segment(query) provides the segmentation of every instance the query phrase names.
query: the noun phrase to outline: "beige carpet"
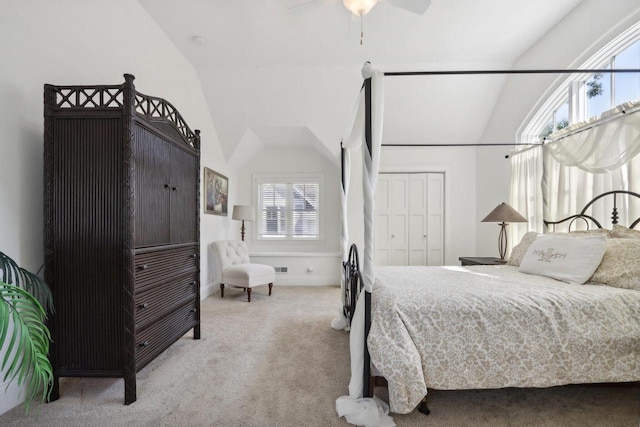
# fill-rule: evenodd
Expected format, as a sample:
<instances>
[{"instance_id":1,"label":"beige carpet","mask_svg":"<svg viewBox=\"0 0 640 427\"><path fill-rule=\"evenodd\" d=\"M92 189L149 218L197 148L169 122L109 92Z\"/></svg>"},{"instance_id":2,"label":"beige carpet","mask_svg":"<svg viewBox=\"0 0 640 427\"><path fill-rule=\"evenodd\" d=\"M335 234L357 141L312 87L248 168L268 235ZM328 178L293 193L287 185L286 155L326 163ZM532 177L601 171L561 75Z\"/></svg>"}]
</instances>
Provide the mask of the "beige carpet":
<instances>
[{"instance_id":1,"label":"beige carpet","mask_svg":"<svg viewBox=\"0 0 640 427\"><path fill-rule=\"evenodd\" d=\"M335 414L335 399L347 392L349 369L347 333L330 329L330 321L338 311L339 291L336 287L275 287L272 297L266 296L266 287L254 289L251 303L247 303L243 291L229 290L223 300L217 294L204 300L202 306L202 340L194 341L188 334L138 374L138 401L128 407L123 405L123 381L118 379L61 378L61 399L53 403L36 405L27 416L21 406L0 417L0 426L259 426L344 426L349 425ZM425 416L415 411L408 415L394 415L397 426L621 426L640 427L640 387L604 386L573 386L544 389L516 389L473 391L430 391L431 416ZM377 388L376 393L385 397L385 389Z\"/></svg>"}]
</instances>

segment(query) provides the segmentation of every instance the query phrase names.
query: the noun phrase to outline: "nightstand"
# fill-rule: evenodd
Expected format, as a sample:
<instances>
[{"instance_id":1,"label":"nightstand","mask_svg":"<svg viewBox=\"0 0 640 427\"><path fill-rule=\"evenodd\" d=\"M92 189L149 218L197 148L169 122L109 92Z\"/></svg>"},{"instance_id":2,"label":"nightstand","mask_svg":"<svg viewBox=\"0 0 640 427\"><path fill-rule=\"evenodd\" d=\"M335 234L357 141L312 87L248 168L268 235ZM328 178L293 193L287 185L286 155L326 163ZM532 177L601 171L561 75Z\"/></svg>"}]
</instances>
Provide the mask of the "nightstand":
<instances>
[{"instance_id":1,"label":"nightstand","mask_svg":"<svg viewBox=\"0 0 640 427\"><path fill-rule=\"evenodd\" d=\"M460 260L462 266L475 265L502 265L506 264L507 260L501 260L500 258L490 257L459 257L459 262Z\"/></svg>"}]
</instances>

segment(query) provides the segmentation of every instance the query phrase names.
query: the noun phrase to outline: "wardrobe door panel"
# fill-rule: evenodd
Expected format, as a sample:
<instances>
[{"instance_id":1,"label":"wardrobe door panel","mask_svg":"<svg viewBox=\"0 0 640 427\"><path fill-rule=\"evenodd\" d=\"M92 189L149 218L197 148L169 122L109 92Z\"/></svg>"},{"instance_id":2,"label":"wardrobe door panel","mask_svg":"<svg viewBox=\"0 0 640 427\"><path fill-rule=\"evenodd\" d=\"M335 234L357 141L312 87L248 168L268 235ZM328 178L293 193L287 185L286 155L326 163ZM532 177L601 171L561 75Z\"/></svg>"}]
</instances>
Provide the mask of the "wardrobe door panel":
<instances>
[{"instance_id":1,"label":"wardrobe door panel","mask_svg":"<svg viewBox=\"0 0 640 427\"><path fill-rule=\"evenodd\" d=\"M196 233L197 229L196 223L198 210L197 165L197 157L177 147L172 146L171 153L171 203L170 215L171 231L171 241L174 243L197 241Z\"/></svg>"},{"instance_id":2,"label":"wardrobe door panel","mask_svg":"<svg viewBox=\"0 0 640 427\"><path fill-rule=\"evenodd\" d=\"M169 208L171 188L170 183L170 145L155 134L141 126L135 126L134 150L135 168L135 234L134 241L136 247L150 246L170 243L170 212Z\"/></svg>"},{"instance_id":3,"label":"wardrobe door panel","mask_svg":"<svg viewBox=\"0 0 640 427\"><path fill-rule=\"evenodd\" d=\"M55 144L51 145L53 161L50 187L53 194L50 210L55 213L49 225L53 236L47 274L47 279L52 289L56 311L53 315L55 320L53 345L57 353L56 368L60 371L82 371L91 370L116 371L122 367L122 352L119 345L122 339L122 316L112 308L124 304L121 284L124 279L123 271L120 267L123 220L119 208L122 201L122 174L119 166L122 147L121 121L113 118L64 118L51 121Z\"/></svg>"}]
</instances>

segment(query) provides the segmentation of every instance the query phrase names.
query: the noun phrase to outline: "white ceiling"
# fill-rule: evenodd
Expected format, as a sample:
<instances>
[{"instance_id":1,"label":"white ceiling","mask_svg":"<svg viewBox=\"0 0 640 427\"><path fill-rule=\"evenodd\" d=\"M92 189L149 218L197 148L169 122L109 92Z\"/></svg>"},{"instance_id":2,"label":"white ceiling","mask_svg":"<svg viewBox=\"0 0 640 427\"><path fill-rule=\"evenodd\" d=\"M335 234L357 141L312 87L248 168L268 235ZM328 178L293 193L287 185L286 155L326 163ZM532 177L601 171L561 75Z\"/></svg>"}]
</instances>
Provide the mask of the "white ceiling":
<instances>
[{"instance_id":1,"label":"white ceiling","mask_svg":"<svg viewBox=\"0 0 640 427\"><path fill-rule=\"evenodd\" d=\"M340 138L347 125L361 83L360 68L366 60L385 71L510 68L513 62L583 0L434 0L423 16L408 12L382 0L363 20L364 44L359 43L360 20L343 7L341 0L197 0L179 2L173 0L138 0L144 8L197 70L226 160L241 143L251 144L258 140L266 146L309 142L322 144L337 155ZM501 76L484 76L463 80L441 78L418 82L409 78L386 78L385 141L402 143L441 142L468 143L478 141L503 83ZM467 113L463 127L451 112ZM194 36L205 38L206 44L194 43Z\"/></svg>"}]
</instances>

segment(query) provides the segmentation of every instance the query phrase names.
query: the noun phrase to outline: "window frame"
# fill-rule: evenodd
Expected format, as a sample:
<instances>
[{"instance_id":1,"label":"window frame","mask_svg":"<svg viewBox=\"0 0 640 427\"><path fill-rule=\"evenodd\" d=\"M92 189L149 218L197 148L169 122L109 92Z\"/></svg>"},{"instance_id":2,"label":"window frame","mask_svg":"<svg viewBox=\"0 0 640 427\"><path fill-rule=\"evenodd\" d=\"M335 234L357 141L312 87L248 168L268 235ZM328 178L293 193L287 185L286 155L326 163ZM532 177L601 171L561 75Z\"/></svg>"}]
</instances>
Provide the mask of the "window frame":
<instances>
[{"instance_id":1,"label":"window frame","mask_svg":"<svg viewBox=\"0 0 640 427\"><path fill-rule=\"evenodd\" d=\"M315 242L324 240L324 234L325 230L324 221L325 216L324 211L325 200L324 199L324 175L316 173L312 174L256 174L253 178L253 193L256 209L256 225L253 233L256 240L275 242L279 241L288 242ZM301 184L307 184L309 183L318 184L317 210L316 208L317 216L318 230L317 237L306 237L302 236L296 237L293 234L293 225L294 202L287 197L285 212L286 216L285 221L286 234L282 236L265 236L262 229L261 218L262 209L260 193L262 184L284 184L288 185Z\"/></svg>"},{"instance_id":2,"label":"window frame","mask_svg":"<svg viewBox=\"0 0 640 427\"><path fill-rule=\"evenodd\" d=\"M557 85L555 91L551 88L537 103L523 122L516 134L516 141L520 144L537 144L543 142L540 136L548 122L553 121L555 126L555 114L561 107L563 103L569 101L569 126L592 118L586 116L587 108L586 82L593 78L593 73L583 73L570 75ZM603 69L610 68L615 69L616 57L631 46L640 41L640 22L638 22L595 53L578 68L585 69ZM602 77L608 80L610 93L609 97L610 109L619 104L633 100L615 101L615 85L616 73L608 73Z\"/></svg>"}]
</instances>

